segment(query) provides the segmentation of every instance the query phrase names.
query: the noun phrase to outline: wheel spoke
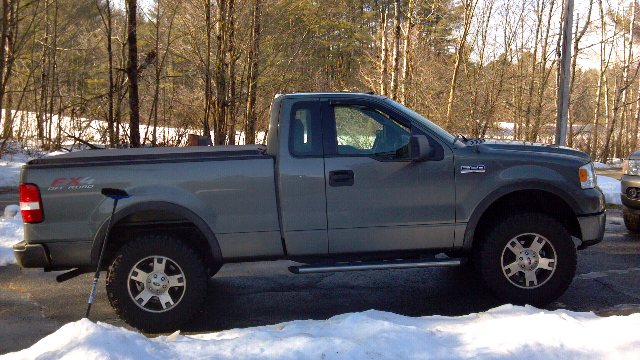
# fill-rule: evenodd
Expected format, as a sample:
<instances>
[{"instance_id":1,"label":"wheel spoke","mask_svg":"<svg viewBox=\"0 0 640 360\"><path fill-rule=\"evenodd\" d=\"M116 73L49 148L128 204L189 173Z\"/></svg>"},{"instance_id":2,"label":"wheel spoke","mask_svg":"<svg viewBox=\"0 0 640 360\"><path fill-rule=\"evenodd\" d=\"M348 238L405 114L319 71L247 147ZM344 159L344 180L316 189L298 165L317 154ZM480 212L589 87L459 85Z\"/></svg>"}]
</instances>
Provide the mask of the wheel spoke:
<instances>
[{"instance_id":1,"label":"wheel spoke","mask_svg":"<svg viewBox=\"0 0 640 360\"><path fill-rule=\"evenodd\" d=\"M522 270L521 269L518 265L517 262L513 262L513 263L503 267L503 269L508 278L509 277Z\"/></svg>"},{"instance_id":2,"label":"wheel spoke","mask_svg":"<svg viewBox=\"0 0 640 360\"><path fill-rule=\"evenodd\" d=\"M537 286L538 283L536 273L533 271L524 271L526 284L525 285L526 287L533 286Z\"/></svg>"},{"instance_id":3,"label":"wheel spoke","mask_svg":"<svg viewBox=\"0 0 640 360\"><path fill-rule=\"evenodd\" d=\"M541 252L540 251L544 246L547 242L547 240L538 236L536 236L529 248L537 253Z\"/></svg>"},{"instance_id":4,"label":"wheel spoke","mask_svg":"<svg viewBox=\"0 0 640 360\"><path fill-rule=\"evenodd\" d=\"M154 259L153 272L158 273L163 273L165 272L166 258L160 257L154 257Z\"/></svg>"},{"instance_id":5,"label":"wheel spoke","mask_svg":"<svg viewBox=\"0 0 640 360\"><path fill-rule=\"evenodd\" d=\"M555 265L555 260L553 259L544 258L540 258L538 268L546 270L553 270L553 269Z\"/></svg>"},{"instance_id":6,"label":"wheel spoke","mask_svg":"<svg viewBox=\"0 0 640 360\"><path fill-rule=\"evenodd\" d=\"M166 293L164 293L158 297L162 305L163 309L167 309L169 307L174 305L173 299Z\"/></svg>"},{"instance_id":7,"label":"wheel spoke","mask_svg":"<svg viewBox=\"0 0 640 360\"><path fill-rule=\"evenodd\" d=\"M523 253L524 249L520 243L514 238L507 244L507 248L508 248L517 256L519 256L522 251Z\"/></svg>"},{"instance_id":8,"label":"wheel spoke","mask_svg":"<svg viewBox=\"0 0 640 360\"><path fill-rule=\"evenodd\" d=\"M142 306L144 306L154 295L145 288L145 289L136 296L135 300ZM142 300L142 302L139 301Z\"/></svg>"},{"instance_id":9,"label":"wheel spoke","mask_svg":"<svg viewBox=\"0 0 640 360\"><path fill-rule=\"evenodd\" d=\"M167 276L167 278L169 282L169 287L180 287L184 286L184 276L180 274L181 275Z\"/></svg>"},{"instance_id":10,"label":"wheel spoke","mask_svg":"<svg viewBox=\"0 0 640 360\"><path fill-rule=\"evenodd\" d=\"M130 279L131 279L144 284L149 274L141 270L137 269L135 269L134 271L133 269Z\"/></svg>"}]
</instances>

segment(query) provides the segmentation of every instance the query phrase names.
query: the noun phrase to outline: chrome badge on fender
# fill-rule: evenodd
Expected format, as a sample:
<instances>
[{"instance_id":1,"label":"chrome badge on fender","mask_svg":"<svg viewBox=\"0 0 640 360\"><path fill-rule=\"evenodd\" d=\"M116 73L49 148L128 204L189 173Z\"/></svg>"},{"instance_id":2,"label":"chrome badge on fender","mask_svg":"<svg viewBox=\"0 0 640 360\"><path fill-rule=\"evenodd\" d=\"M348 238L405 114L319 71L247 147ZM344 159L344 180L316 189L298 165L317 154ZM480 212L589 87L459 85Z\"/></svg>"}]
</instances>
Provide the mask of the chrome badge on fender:
<instances>
[{"instance_id":1,"label":"chrome badge on fender","mask_svg":"<svg viewBox=\"0 0 640 360\"><path fill-rule=\"evenodd\" d=\"M483 165L472 165L470 166L461 166L461 173L484 173L485 171L485 166Z\"/></svg>"}]
</instances>

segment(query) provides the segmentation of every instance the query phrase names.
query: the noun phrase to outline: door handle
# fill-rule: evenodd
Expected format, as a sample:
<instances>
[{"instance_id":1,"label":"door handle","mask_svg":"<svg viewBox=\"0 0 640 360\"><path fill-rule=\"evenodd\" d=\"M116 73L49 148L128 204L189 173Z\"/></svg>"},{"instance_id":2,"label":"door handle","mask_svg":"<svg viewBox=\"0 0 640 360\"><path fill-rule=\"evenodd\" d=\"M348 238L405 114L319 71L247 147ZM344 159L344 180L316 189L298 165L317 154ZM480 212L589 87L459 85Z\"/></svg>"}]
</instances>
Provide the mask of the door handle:
<instances>
[{"instance_id":1,"label":"door handle","mask_svg":"<svg viewBox=\"0 0 640 360\"><path fill-rule=\"evenodd\" d=\"M354 175L353 171L349 170L338 170L336 171L331 171L329 174L329 185L333 187L348 186L352 186L354 183Z\"/></svg>"}]
</instances>

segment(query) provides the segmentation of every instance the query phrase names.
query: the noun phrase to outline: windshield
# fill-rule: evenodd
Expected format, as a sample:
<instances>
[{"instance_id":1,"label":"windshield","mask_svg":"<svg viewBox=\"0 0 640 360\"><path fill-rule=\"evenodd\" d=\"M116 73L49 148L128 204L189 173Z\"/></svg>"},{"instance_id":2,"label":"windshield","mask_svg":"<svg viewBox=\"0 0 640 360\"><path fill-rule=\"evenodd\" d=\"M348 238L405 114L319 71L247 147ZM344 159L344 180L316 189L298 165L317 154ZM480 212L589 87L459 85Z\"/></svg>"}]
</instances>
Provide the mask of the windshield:
<instances>
[{"instance_id":1,"label":"windshield","mask_svg":"<svg viewBox=\"0 0 640 360\"><path fill-rule=\"evenodd\" d=\"M455 137L450 134L435 124L414 111L392 100L385 98L388 103L398 110L406 114L418 122L422 124L430 130L439 136L448 143L452 144L456 141Z\"/></svg>"}]
</instances>

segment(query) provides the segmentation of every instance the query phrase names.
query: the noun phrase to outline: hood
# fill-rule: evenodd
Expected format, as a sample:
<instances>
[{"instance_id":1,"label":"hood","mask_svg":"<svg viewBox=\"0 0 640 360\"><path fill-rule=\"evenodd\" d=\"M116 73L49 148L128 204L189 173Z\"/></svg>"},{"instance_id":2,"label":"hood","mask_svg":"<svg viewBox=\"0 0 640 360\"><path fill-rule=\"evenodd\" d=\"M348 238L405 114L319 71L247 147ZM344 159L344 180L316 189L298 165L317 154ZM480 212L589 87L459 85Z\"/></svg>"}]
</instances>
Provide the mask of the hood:
<instances>
[{"instance_id":1,"label":"hood","mask_svg":"<svg viewBox=\"0 0 640 360\"><path fill-rule=\"evenodd\" d=\"M640 160L640 150L636 150L638 151L633 152L629 155L628 159L636 160Z\"/></svg>"},{"instance_id":2,"label":"hood","mask_svg":"<svg viewBox=\"0 0 640 360\"><path fill-rule=\"evenodd\" d=\"M586 163L592 161L591 157L587 154L583 152L566 147L560 147L553 145L530 145L510 144L488 143L483 143L476 146L495 151L512 151L521 153L542 154L547 154L554 157L567 157L576 158L582 160Z\"/></svg>"}]
</instances>

